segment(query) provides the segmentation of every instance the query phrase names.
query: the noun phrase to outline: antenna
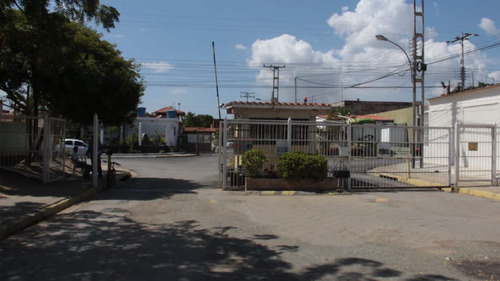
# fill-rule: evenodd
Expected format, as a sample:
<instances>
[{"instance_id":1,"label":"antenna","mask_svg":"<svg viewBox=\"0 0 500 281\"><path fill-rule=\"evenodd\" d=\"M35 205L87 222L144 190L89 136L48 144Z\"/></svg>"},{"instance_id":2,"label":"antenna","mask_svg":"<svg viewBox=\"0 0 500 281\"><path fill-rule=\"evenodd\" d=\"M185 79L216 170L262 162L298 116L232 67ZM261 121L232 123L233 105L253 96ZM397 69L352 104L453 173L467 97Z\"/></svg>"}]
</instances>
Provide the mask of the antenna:
<instances>
[{"instance_id":1,"label":"antenna","mask_svg":"<svg viewBox=\"0 0 500 281\"><path fill-rule=\"evenodd\" d=\"M250 98L255 98L254 92L250 93L251 92L241 92L241 97L246 98L247 103L249 99Z\"/></svg>"}]
</instances>

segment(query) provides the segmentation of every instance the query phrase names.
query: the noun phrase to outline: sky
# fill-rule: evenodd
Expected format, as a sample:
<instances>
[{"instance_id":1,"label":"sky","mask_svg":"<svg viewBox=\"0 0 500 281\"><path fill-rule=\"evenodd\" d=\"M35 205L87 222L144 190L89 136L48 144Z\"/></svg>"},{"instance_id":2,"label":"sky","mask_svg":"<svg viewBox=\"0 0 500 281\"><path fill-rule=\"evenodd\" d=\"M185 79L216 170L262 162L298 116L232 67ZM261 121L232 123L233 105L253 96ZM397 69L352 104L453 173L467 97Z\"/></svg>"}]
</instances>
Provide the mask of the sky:
<instances>
[{"instance_id":1,"label":"sky","mask_svg":"<svg viewBox=\"0 0 500 281\"><path fill-rule=\"evenodd\" d=\"M217 105L235 101L270 101L273 89L273 72L262 65L285 66L279 69L279 102L302 102L306 96L309 102L332 103L343 100L386 101L411 101L411 76L407 57L404 52L391 43L376 40L375 35L382 34L400 46L411 56L411 44L413 33L413 0L256 0L248 1L226 0L184 0L180 1L150 0L135 1L125 0L101 0L101 3L115 7L121 15L116 27L108 32L98 28L104 39L116 45L125 59L133 59L140 65L146 88L141 105L150 113L169 105L186 112L211 115L215 118L226 118L226 111ZM425 99L443 94L442 81L454 88L460 80L460 64L461 44L448 42L465 33L478 34L464 41L465 65L467 77L465 85L500 82L500 0L426 0L424 4L424 54L428 68L425 74ZM213 43L214 43L218 83L218 101L215 77ZM422 0L416 0L417 7L421 7Z\"/></svg>"}]
</instances>

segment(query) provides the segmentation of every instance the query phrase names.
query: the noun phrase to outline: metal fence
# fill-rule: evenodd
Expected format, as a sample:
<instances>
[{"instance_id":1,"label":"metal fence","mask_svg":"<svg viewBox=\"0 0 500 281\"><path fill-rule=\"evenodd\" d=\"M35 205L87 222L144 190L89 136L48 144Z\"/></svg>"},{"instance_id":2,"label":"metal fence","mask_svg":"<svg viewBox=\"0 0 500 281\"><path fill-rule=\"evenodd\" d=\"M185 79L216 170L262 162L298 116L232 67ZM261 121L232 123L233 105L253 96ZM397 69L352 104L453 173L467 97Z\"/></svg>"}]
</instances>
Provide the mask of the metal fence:
<instances>
[{"instance_id":1,"label":"metal fence","mask_svg":"<svg viewBox=\"0 0 500 281\"><path fill-rule=\"evenodd\" d=\"M461 127L460 142L456 142L455 129L446 127L412 127L389 124L385 125L336 123L332 121L318 123L292 120L225 120L220 127L220 142L222 146L220 153L220 184L223 189L240 188L244 185L245 172L242 167L241 158L245 151L254 148L264 152L268 160L264 166L264 172L275 172L281 154L290 151L324 155L328 162L328 177L348 178L344 187L350 189L437 187L446 187L463 182L467 177L477 179L488 173L483 179L491 182L499 173L496 164L500 158L498 150L492 150L499 145L498 130L489 128L489 132L476 131L470 134L465 132L466 128ZM468 137L475 138L482 153L484 148L490 151L475 156L467 154L468 167L459 166L457 171L454 159L460 159L459 163L464 163L465 155L457 156L456 147L463 148L464 144L471 145ZM489 134L490 138L481 142L479 136ZM487 157L490 164L481 166ZM454 177L454 172L461 176Z\"/></svg>"},{"instance_id":2,"label":"metal fence","mask_svg":"<svg viewBox=\"0 0 500 281\"><path fill-rule=\"evenodd\" d=\"M45 183L63 178L65 174L65 153L59 140L64 139L65 129L65 119L50 118L46 115L43 117L0 117L0 168L9 170L24 174L24 175L36 178Z\"/></svg>"},{"instance_id":3,"label":"metal fence","mask_svg":"<svg viewBox=\"0 0 500 281\"><path fill-rule=\"evenodd\" d=\"M485 185L498 184L499 167L497 165L500 157L499 144L498 138L500 131L495 125L461 124L457 128L456 154L457 164L455 167L456 182L459 182L462 186L470 184L476 185L481 184Z\"/></svg>"}]
</instances>

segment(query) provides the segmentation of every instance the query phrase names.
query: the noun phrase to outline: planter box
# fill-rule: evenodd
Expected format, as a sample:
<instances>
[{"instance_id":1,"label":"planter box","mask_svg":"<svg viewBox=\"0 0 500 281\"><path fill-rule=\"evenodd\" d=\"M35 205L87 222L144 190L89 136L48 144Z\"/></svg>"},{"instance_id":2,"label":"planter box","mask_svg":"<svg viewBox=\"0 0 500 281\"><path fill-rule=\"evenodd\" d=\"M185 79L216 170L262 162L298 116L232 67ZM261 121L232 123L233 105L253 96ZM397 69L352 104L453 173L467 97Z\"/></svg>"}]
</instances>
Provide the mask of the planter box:
<instances>
[{"instance_id":1,"label":"planter box","mask_svg":"<svg viewBox=\"0 0 500 281\"><path fill-rule=\"evenodd\" d=\"M257 178L245 177L245 190L289 190L312 191L322 191L335 190L339 188L339 180L335 178L328 178L321 181L317 181L306 179L295 181L278 178Z\"/></svg>"}]
</instances>

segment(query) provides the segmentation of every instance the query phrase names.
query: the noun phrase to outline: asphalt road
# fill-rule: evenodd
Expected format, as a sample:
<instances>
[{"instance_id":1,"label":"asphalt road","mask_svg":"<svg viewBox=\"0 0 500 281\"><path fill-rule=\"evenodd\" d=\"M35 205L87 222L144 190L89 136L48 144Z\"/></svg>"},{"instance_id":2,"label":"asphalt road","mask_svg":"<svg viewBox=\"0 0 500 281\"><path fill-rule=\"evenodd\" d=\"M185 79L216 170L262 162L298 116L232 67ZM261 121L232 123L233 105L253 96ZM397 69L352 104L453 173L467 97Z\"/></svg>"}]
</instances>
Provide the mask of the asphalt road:
<instances>
[{"instance_id":1,"label":"asphalt road","mask_svg":"<svg viewBox=\"0 0 500 281\"><path fill-rule=\"evenodd\" d=\"M476 280L500 280L500 203L482 198L441 192L377 192L334 195L303 194L294 196L262 196L257 192L223 192L215 186L217 179L217 158L212 156L200 156L189 158L120 158L115 160L136 174L133 178L121 183L90 201L74 206L48 220L0 242L0 280L7 280Z\"/></svg>"}]
</instances>

